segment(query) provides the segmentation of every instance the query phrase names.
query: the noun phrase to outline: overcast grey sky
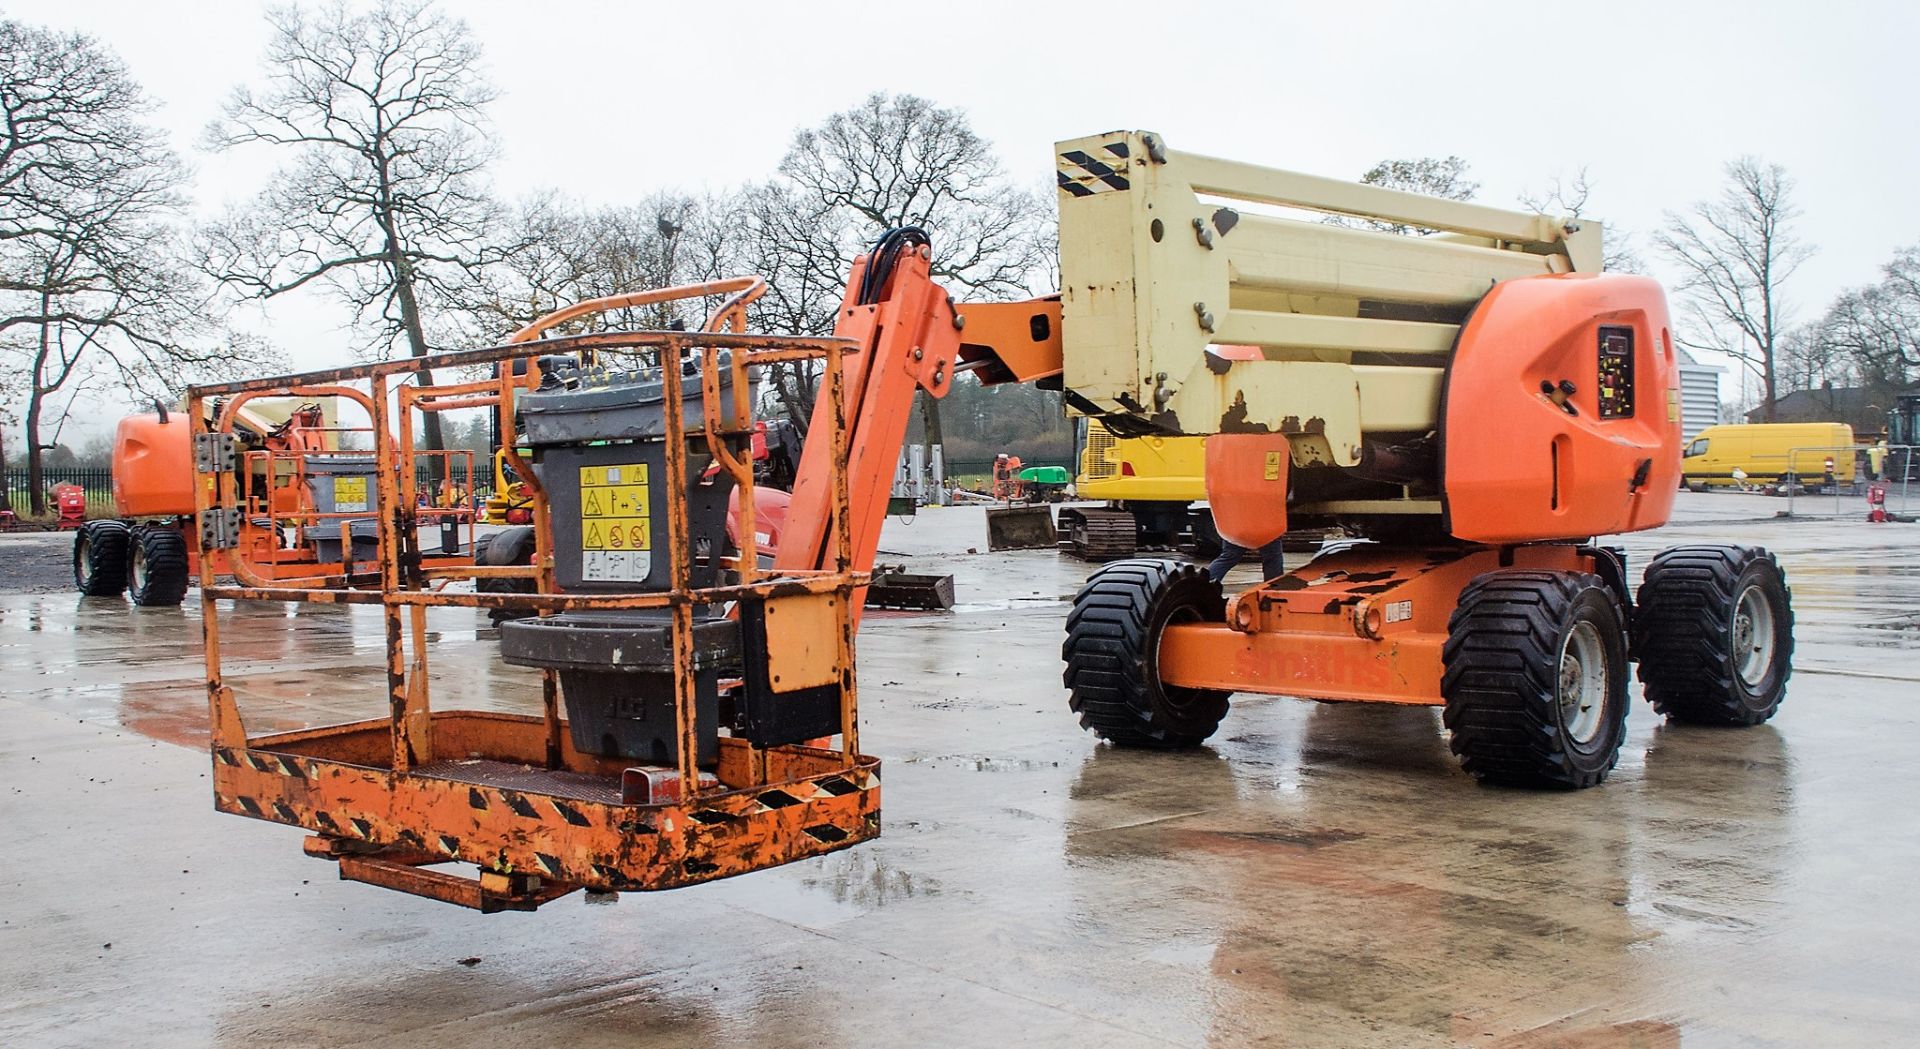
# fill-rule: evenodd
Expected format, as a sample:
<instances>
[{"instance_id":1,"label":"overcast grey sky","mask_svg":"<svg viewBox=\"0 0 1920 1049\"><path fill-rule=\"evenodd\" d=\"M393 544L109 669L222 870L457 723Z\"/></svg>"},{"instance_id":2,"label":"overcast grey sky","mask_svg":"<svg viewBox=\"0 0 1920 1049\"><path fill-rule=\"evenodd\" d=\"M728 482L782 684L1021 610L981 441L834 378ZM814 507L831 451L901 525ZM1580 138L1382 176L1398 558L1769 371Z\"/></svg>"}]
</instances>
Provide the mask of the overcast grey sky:
<instances>
[{"instance_id":1,"label":"overcast grey sky","mask_svg":"<svg viewBox=\"0 0 1920 1049\"><path fill-rule=\"evenodd\" d=\"M493 178L507 197L549 186L592 202L620 203L661 187L716 188L771 173L794 130L876 91L910 92L966 109L1015 175L1045 181L1054 140L1125 126L1158 131L1179 148L1320 174L1354 177L1381 158L1457 153L1469 161L1485 202L1512 206L1518 193L1586 166L1597 191L1588 210L1611 226L1636 231L1643 256L1662 214L1717 191L1725 161L1746 152L1784 165L1798 182L1802 236L1819 249L1789 291L1805 317L1817 313L1839 288L1869 281L1896 247L1920 241L1920 138L1915 135L1917 5L1897 3L1645 2L1012 4L466 2L446 5L472 24L502 97L492 111L502 153ZM91 33L119 53L162 108L156 116L196 167L202 207L247 194L265 173L264 159L208 158L194 144L232 86L256 76L266 32L259 4L230 0L176 3L105 0L0 0L7 17ZM275 312L276 337L306 367L348 359L338 308L309 303Z\"/></svg>"}]
</instances>

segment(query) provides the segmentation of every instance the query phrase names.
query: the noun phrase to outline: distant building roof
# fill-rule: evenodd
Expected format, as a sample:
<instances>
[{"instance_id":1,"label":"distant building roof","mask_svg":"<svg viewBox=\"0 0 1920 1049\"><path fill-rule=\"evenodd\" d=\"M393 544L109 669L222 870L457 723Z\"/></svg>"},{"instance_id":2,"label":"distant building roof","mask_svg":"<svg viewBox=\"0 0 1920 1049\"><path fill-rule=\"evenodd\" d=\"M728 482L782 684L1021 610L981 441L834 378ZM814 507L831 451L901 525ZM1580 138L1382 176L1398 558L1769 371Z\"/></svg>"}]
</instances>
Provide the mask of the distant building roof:
<instances>
[{"instance_id":1,"label":"distant building roof","mask_svg":"<svg viewBox=\"0 0 1920 1049\"><path fill-rule=\"evenodd\" d=\"M1709 368L1723 373L1727 369L1721 365L1704 363L1699 360L1683 346L1679 346L1679 363L1685 366L1691 366L1703 368Z\"/></svg>"},{"instance_id":2,"label":"distant building roof","mask_svg":"<svg viewBox=\"0 0 1920 1049\"><path fill-rule=\"evenodd\" d=\"M1838 422L1850 424L1857 433L1876 432L1885 426L1886 413L1890 406L1885 392L1857 387L1824 387L1819 389L1794 391L1782 396L1776 401L1773 421L1782 423L1805 422ZM1762 406L1746 413L1746 420L1751 423L1768 422L1765 410Z\"/></svg>"}]
</instances>

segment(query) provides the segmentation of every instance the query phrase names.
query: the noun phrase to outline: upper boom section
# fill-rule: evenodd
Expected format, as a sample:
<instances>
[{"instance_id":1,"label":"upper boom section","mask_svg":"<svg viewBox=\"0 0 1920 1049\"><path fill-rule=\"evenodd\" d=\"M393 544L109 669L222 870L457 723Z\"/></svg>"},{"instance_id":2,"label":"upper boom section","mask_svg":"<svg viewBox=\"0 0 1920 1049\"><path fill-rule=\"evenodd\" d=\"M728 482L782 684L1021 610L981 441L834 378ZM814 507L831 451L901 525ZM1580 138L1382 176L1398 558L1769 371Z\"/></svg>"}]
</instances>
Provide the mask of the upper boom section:
<instances>
[{"instance_id":1,"label":"upper boom section","mask_svg":"<svg viewBox=\"0 0 1920 1049\"><path fill-rule=\"evenodd\" d=\"M1436 425L1445 362L1467 313L1497 282L1522 276L1600 270L1601 226L1176 152L1150 132L1115 132L1057 143L1060 232L1062 361L1065 385L1080 407L1141 418L1168 432L1207 433L1263 428L1293 435L1295 463L1356 464L1366 432L1431 430ZM1425 237L1249 211L1250 207L1294 209L1434 231ZM1210 345L1257 346L1257 360L1231 360L1206 351Z\"/></svg>"}]
</instances>

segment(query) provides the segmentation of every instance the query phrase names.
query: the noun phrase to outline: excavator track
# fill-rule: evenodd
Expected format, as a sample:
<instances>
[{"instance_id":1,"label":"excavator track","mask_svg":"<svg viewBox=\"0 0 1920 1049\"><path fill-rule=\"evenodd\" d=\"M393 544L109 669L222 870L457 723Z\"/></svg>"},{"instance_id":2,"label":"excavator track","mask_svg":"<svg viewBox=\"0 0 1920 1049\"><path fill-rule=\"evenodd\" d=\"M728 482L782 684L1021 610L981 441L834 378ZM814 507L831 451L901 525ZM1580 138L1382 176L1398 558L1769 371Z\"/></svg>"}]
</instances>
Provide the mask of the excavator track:
<instances>
[{"instance_id":1,"label":"excavator track","mask_svg":"<svg viewBox=\"0 0 1920 1049\"><path fill-rule=\"evenodd\" d=\"M1109 509L1088 509L1080 512L1080 518L1074 525L1071 535L1072 548L1075 556L1088 562L1105 562L1133 557L1137 551L1137 527L1133 516L1129 511Z\"/></svg>"}]
</instances>

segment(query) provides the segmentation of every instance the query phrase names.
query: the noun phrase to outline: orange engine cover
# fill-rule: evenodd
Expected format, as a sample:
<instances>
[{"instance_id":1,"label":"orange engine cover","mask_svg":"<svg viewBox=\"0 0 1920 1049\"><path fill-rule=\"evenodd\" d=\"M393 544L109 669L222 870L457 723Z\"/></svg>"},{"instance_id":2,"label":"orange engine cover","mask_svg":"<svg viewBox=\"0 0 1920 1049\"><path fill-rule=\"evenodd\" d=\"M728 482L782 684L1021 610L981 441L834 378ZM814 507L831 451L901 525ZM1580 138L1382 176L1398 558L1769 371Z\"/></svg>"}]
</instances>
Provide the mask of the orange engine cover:
<instances>
[{"instance_id":1,"label":"orange engine cover","mask_svg":"<svg viewBox=\"0 0 1920 1049\"><path fill-rule=\"evenodd\" d=\"M1677 371L1665 297L1657 281L1619 274L1569 274L1521 278L1500 283L1479 303L1461 332L1445 385L1442 431L1443 495L1449 530L1461 540L1495 543L1578 538L1657 527L1667 520L1678 488L1681 431Z\"/></svg>"},{"instance_id":2,"label":"orange engine cover","mask_svg":"<svg viewBox=\"0 0 1920 1049\"><path fill-rule=\"evenodd\" d=\"M194 478L189 421L185 413L169 413L164 423L157 414L134 415L119 421L113 447L111 479L113 498L120 517L188 515L194 512L193 485Z\"/></svg>"}]
</instances>

